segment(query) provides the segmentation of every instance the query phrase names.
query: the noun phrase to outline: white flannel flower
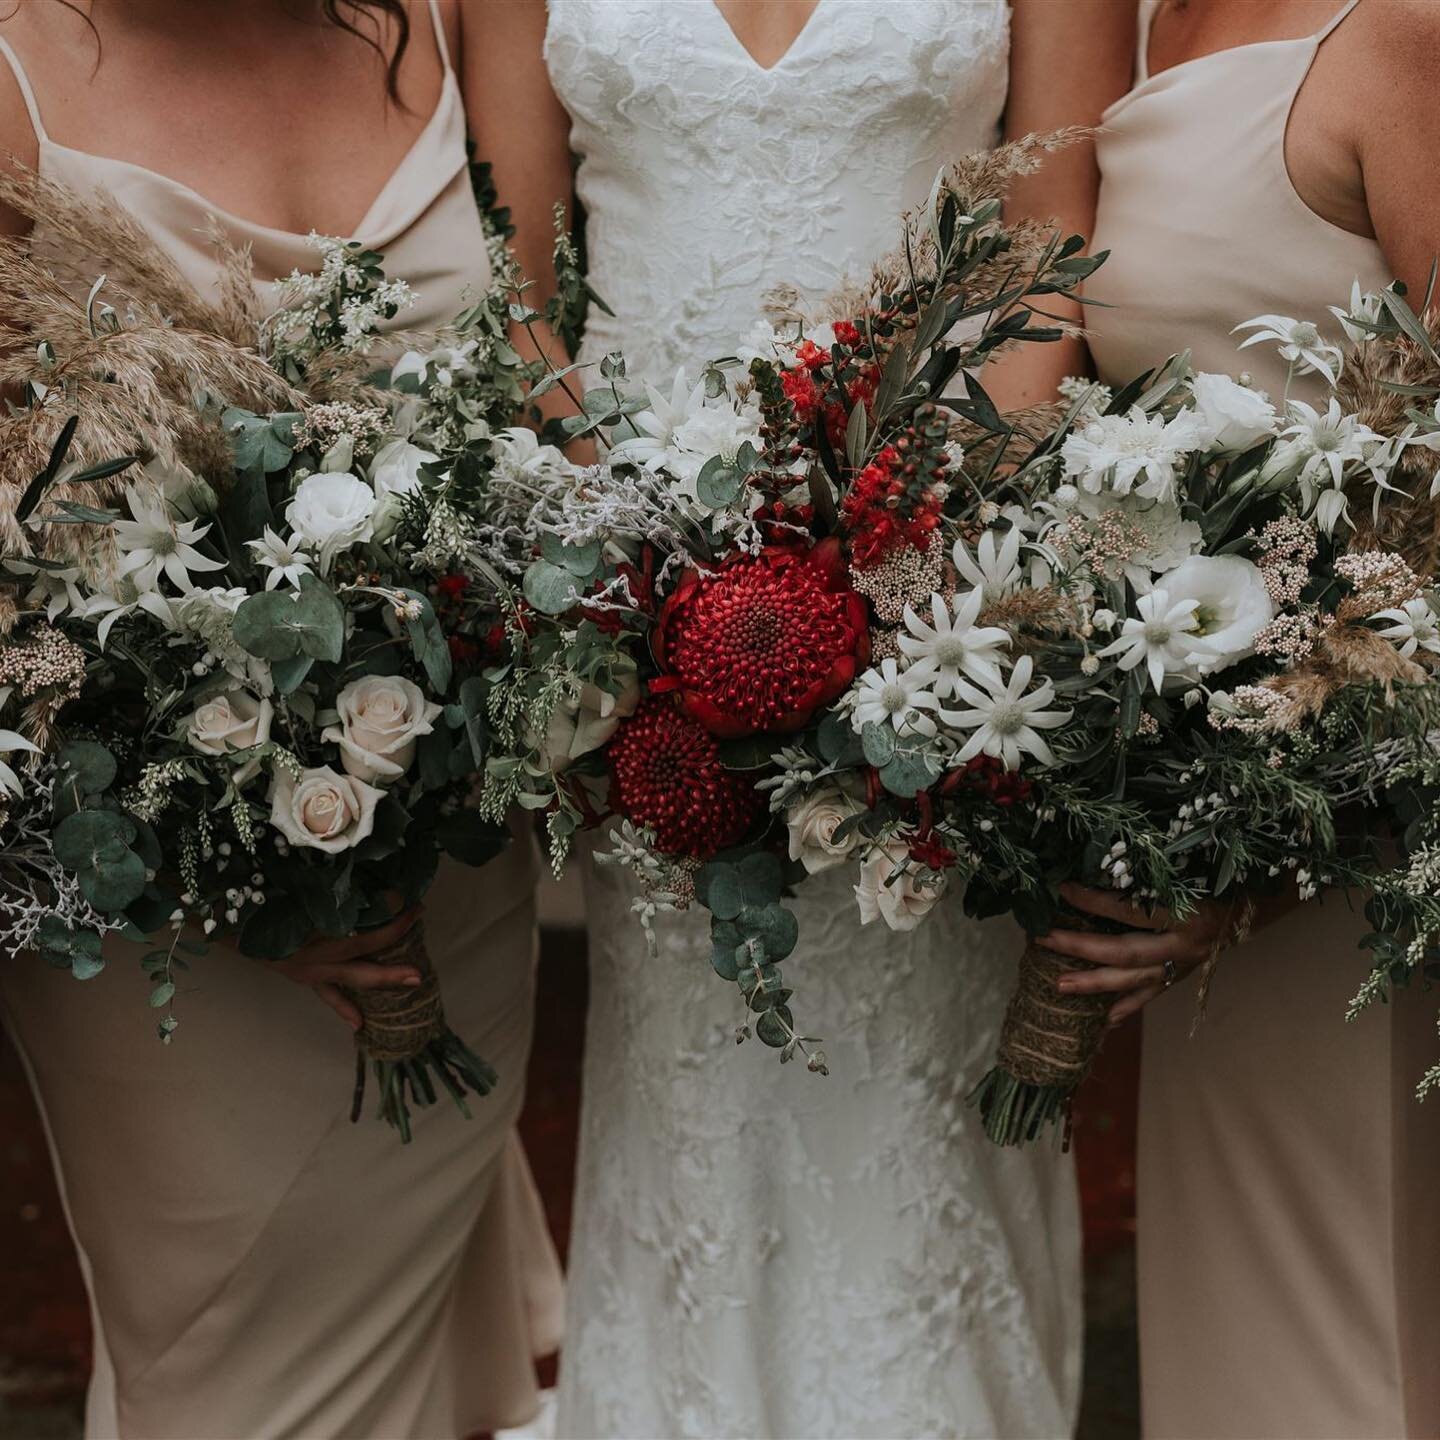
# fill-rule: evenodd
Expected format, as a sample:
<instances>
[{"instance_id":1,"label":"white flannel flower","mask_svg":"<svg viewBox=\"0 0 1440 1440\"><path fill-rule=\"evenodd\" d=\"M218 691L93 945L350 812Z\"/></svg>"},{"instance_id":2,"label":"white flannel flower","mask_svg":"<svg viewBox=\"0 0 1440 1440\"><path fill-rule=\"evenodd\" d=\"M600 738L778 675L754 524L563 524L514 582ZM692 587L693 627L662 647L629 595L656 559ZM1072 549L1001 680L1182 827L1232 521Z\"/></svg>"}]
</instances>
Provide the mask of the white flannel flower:
<instances>
[{"instance_id":1,"label":"white flannel flower","mask_svg":"<svg viewBox=\"0 0 1440 1440\"><path fill-rule=\"evenodd\" d=\"M43 608L47 619L52 623L67 610L83 616L87 601L80 587L82 574L78 565L56 569L43 567L17 556L8 559L6 563L10 571L17 575L32 577L33 582L26 595L27 606L33 609Z\"/></svg>"},{"instance_id":2,"label":"white flannel flower","mask_svg":"<svg viewBox=\"0 0 1440 1440\"><path fill-rule=\"evenodd\" d=\"M1187 455L1205 448L1210 438L1206 426L1193 410L1183 409L1167 420L1159 413L1148 413L1136 407L1125 415L1098 416L1070 435L1062 444L1063 477L1093 495L1107 490L1119 495L1136 494L1146 499L1173 500L1179 467Z\"/></svg>"},{"instance_id":3,"label":"white flannel flower","mask_svg":"<svg viewBox=\"0 0 1440 1440\"><path fill-rule=\"evenodd\" d=\"M978 587L949 603L941 594L931 594L932 625L921 619L908 604L904 611L905 631L897 640L899 650L913 662L906 673L915 677L922 673L928 678L936 695L943 699L954 695L961 674L989 684L1002 685L1001 665L1011 638L1003 628L975 624L985 599L984 591Z\"/></svg>"},{"instance_id":4,"label":"white flannel flower","mask_svg":"<svg viewBox=\"0 0 1440 1440\"><path fill-rule=\"evenodd\" d=\"M963 539L957 539L952 550L952 556L957 572L989 603L1004 597L1021 588L1024 582L1024 571L1019 559L1022 536L1019 526L1013 526L1000 538L993 529L987 529L980 537L973 556Z\"/></svg>"},{"instance_id":5,"label":"white flannel flower","mask_svg":"<svg viewBox=\"0 0 1440 1440\"><path fill-rule=\"evenodd\" d=\"M1262 469L1261 480L1266 483L1289 482L1299 486L1303 503L1318 524L1328 535L1349 512L1343 486L1346 467L1355 463L1371 464L1385 445L1384 438L1353 415L1343 414L1338 401L1332 397L1324 414L1303 401L1292 400L1288 406L1292 423L1281 432L1281 440Z\"/></svg>"},{"instance_id":6,"label":"white flannel flower","mask_svg":"<svg viewBox=\"0 0 1440 1440\"><path fill-rule=\"evenodd\" d=\"M1401 607L1378 611L1371 619L1393 622L1386 628L1377 632L1394 643L1403 657L1410 658L1419 648L1440 656L1440 620L1425 597L1416 595Z\"/></svg>"},{"instance_id":7,"label":"white flannel flower","mask_svg":"<svg viewBox=\"0 0 1440 1440\"><path fill-rule=\"evenodd\" d=\"M929 738L936 734L936 722L928 712L938 709L939 701L928 689L929 675L916 669L900 670L895 658L887 657L876 667L867 671L860 677L852 694L852 726L858 733L868 724L887 725L903 736L917 735Z\"/></svg>"},{"instance_id":8,"label":"white flannel flower","mask_svg":"<svg viewBox=\"0 0 1440 1440\"><path fill-rule=\"evenodd\" d=\"M954 762L959 765L981 753L1000 758L1008 770L1019 769L1022 755L1030 755L1046 767L1055 763L1053 754L1040 732L1065 724L1073 711L1049 708L1056 697L1053 683L1047 678L1027 694L1033 671L1033 658L1024 654L1017 662L1006 684L979 689L962 680L956 682L957 697L970 707L962 710L940 710L940 718L947 726L974 731L958 752Z\"/></svg>"},{"instance_id":9,"label":"white flannel flower","mask_svg":"<svg viewBox=\"0 0 1440 1440\"><path fill-rule=\"evenodd\" d=\"M266 525L262 539L245 542L254 553L255 563L268 569L265 589L272 590L283 582L298 589L302 577L311 573L311 558L292 536L286 540Z\"/></svg>"},{"instance_id":10,"label":"white flannel flower","mask_svg":"<svg viewBox=\"0 0 1440 1440\"><path fill-rule=\"evenodd\" d=\"M113 529L122 557L119 569L122 575L134 576L141 589L153 588L153 581L163 572L180 591L192 589L190 571L211 572L226 569L226 561L209 559L193 547L207 534L210 526L191 521L175 522L160 499L130 487L125 497L132 519L114 521Z\"/></svg>"},{"instance_id":11,"label":"white flannel flower","mask_svg":"<svg viewBox=\"0 0 1440 1440\"><path fill-rule=\"evenodd\" d=\"M18 752L41 753L39 747L15 731L0 728L0 755ZM19 777L10 765L0 759L0 794L9 794L18 800L23 799L24 791ZM9 695L9 688L0 689L0 704Z\"/></svg>"},{"instance_id":12,"label":"white flannel flower","mask_svg":"<svg viewBox=\"0 0 1440 1440\"><path fill-rule=\"evenodd\" d=\"M692 387L683 369L677 372L668 397L647 383L644 387L651 406L629 418L638 435L618 442L611 451L611 462L624 461L652 471L668 470L693 497L693 485L705 463L717 454L731 461L746 441L759 448L760 407L753 397L738 408L728 395L712 399L707 396L703 379Z\"/></svg>"},{"instance_id":13,"label":"white flannel flower","mask_svg":"<svg viewBox=\"0 0 1440 1440\"><path fill-rule=\"evenodd\" d=\"M1236 326L1232 333L1250 330L1257 332L1237 346L1242 350L1254 344L1270 341L1277 343L1279 355L1293 367L1297 375L1320 372L1332 387L1337 383L1344 356L1338 346L1324 340L1317 326L1311 321L1295 319L1275 314L1265 314Z\"/></svg>"},{"instance_id":14,"label":"white flannel flower","mask_svg":"<svg viewBox=\"0 0 1440 1440\"><path fill-rule=\"evenodd\" d=\"M104 649L110 631L116 622L138 610L149 614L168 629L174 629L174 617L169 601L154 589L154 576L121 574L114 577L107 592L89 596L81 616L88 621L98 619L97 638L100 648Z\"/></svg>"},{"instance_id":15,"label":"white flannel flower","mask_svg":"<svg viewBox=\"0 0 1440 1440\"><path fill-rule=\"evenodd\" d=\"M1144 664L1154 688L1159 692L1168 674L1189 674L1192 663L1204 657L1209 647L1199 632L1199 600L1193 597L1172 601L1166 589L1158 588L1137 598L1138 617L1127 617L1122 625L1120 637L1098 653L1103 657L1119 656L1119 667L1126 672Z\"/></svg>"},{"instance_id":16,"label":"white flannel flower","mask_svg":"<svg viewBox=\"0 0 1440 1440\"><path fill-rule=\"evenodd\" d=\"M1349 308L1329 306L1331 313L1339 322L1346 336L1352 343L1359 345L1373 338L1373 331L1365 327L1378 325L1382 318L1384 310L1382 294L1378 292L1362 292L1358 277L1352 281Z\"/></svg>"}]
</instances>

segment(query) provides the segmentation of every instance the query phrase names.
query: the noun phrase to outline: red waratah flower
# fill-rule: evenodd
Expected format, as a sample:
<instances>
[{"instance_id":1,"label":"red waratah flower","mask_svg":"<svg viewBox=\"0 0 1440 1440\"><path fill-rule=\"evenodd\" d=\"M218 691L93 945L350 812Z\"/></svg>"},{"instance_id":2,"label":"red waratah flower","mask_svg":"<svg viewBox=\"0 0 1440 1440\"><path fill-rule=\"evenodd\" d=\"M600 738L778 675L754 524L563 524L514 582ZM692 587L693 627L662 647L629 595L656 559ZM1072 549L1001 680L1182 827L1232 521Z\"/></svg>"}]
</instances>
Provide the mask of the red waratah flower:
<instances>
[{"instance_id":1,"label":"red waratah flower","mask_svg":"<svg viewBox=\"0 0 1440 1440\"><path fill-rule=\"evenodd\" d=\"M679 709L670 697L643 700L634 715L620 725L607 750L612 776L611 802L614 809L634 823L654 829L658 849L664 854L706 859L741 840L765 807L765 799L741 773L729 771L722 766L716 741L703 726Z\"/></svg>"},{"instance_id":2,"label":"red waratah flower","mask_svg":"<svg viewBox=\"0 0 1440 1440\"><path fill-rule=\"evenodd\" d=\"M737 556L712 573L688 570L660 610L652 644L662 675L651 689L678 689L684 709L716 736L735 737L758 733L790 733L803 728L818 710L841 694L870 656L866 604L852 588L839 542L832 537L813 547L770 545L755 556Z\"/></svg>"}]
</instances>

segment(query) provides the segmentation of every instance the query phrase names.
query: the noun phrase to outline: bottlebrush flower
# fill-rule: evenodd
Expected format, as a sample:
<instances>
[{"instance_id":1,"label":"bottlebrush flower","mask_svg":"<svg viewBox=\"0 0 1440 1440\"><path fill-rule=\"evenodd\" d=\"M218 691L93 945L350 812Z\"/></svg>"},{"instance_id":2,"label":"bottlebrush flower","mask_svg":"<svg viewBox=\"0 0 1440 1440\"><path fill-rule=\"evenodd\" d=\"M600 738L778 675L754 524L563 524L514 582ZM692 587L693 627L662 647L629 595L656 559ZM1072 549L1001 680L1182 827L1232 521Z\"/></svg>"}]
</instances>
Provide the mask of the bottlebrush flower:
<instances>
[{"instance_id":1,"label":"bottlebrush flower","mask_svg":"<svg viewBox=\"0 0 1440 1440\"><path fill-rule=\"evenodd\" d=\"M886 446L859 472L841 502L841 513L848 535L854 565L862 571L879 563L901 548L927 549L931 533L939 526L945 492L928 477L917 483L916 466L909 463L894 446ZM936 468L943 470L949 456L937 457Z\"/></svg>"},{"instance_id":2,"label":"bottlebrush flower","mask_svg":"<svg viewBox=\"0 0 1440 1440\"><path fill-rule=\"evenodd\" d=\"M724 769L715 740L704 727L666 698L651 697L640 704L634 715L620 726L607 751L612 775L611 805L620 815L655 832L657 849L664 854L706 859L741 840L765 807L765 799L742 774Z\"/></svg>"},{"instance_id":3,"label":"bottlebrush flower","mask_svg":"<svg viewBox=\"0 0 1440 1440\"><path fill-rule=\"evenodd\" d=\"M779 545L766 546L755 556L738 556L711 574L689 569L660 610L653 639L655 657L665 677L655 689L678 688L683 708L715 735L731 737L758 733L791 733L804 727L816 712L845 691L869 655L868 619L863 599L851 588L838 541L831 539L810 548Z\"/></svg>"}]
</instances>

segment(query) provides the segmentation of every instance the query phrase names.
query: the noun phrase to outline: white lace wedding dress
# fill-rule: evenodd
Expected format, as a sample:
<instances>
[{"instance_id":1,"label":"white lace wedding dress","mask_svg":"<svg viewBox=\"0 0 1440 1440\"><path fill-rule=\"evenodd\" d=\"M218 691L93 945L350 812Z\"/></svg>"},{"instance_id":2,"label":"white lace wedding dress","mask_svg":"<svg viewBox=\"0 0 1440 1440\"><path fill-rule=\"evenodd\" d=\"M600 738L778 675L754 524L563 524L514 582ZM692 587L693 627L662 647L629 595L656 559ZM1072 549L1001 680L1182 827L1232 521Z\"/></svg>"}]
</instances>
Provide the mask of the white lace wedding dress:
<instances>
[{"instance_id":1,"label":"white lace wedding dress","mask_svg":"<svg viewBox=\"0 0 1440 1440\"><path fill-rule=\"evenodd\" d=\"M968 922L955 899L909 936L858 926L848 871L817 877L797 904L803 941L786 966L802 1026L823 1038L832 1074L822 1078L751 1041L735 1049L740 997L712 973L704 914L661 917L659 962L648 963L627 873L608 867L586 873L592 983L567 1343L562 1370L558 1434L571 1437L1064 1436L1074 1428L1080 1365L1079 1233L1072 1163L1050 1146L1005 1153L990 1145L963 1099L987 1066L1021 945L1013 926ZM591 314L586 356L624 349L632 369L667 388L678 365L728 351L758 318L762 292L784 280L819 298L895 242L899 211L922 201L940 164L994 140L1007 82L1006 0L822 0L791 50L768 72L751 59L711 0L550 0L547 57L555 87L572 114L593 281L616 315Z\"/></svg>"}]
</instances>

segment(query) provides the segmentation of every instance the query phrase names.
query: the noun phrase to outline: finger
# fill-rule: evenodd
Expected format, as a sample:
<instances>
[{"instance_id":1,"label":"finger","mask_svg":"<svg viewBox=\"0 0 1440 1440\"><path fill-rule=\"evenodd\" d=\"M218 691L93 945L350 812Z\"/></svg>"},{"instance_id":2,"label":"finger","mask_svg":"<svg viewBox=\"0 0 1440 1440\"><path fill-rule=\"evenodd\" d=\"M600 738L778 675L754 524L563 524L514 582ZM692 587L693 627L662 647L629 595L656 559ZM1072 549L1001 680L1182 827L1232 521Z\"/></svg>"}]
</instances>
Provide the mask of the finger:
<instances>
[{"instance_id":1,"label":"finger","mask_svg":"<svg viewBox=\"0 0 1440 1440\"><path fill-rule=\"evenodd\" d=\"M339 985L351 990L373 990L417 987L421 982L421 975L412 965L385 966L362 960L314 962L293 960L281 964L282 971L288 978L312 987L324 984Z\"/></svg>"},{"instance_id":2,"label":"finger","mask_svg":"<svg viewBox=\"0 0 1440 1440\"><path fill-rule=\"evenodd\" d=\"M326 958L338 960L359 960L391 948L405 937L413 928L419 916L419 907L412 907L381 926L328 942L334 949Z\"/></svg>"},{"instance_id":3,"label":"finger","mask_svg":"<svg viewBox=\"0 0 1440 1440\"><path fill-rule=\"evenodd\" d=\"M1141 929L1159 931L1170 927L1170 916L1162 909L1153 910L1138 905L1124 896L1123 892L1107 891L1066 881L1059 887L1061 896L1070 904L1081 911Z\"/></svg>"},{"instance_id":4,"label":"finger","mask_svg":"<svg viewBox=\"0 0 1440 1440\"><path fill-rule=\"evenodd\" d=\"M1154 984L1163 979L1163 972L1156 966L1148 966L1141 969L1106 967L1088 970L1067 972L1056 978L1057 989L1066 994L1128 993Z\"/></svg>"},{"instance_id":5,"label":"finger","mask_svg":"<svg viewBox=\"0 0 1440 1440\"><path fill-rule=\"evenodd\" d=\"M1037 938L1039 944L1054 952L1100 965L1119 966L1159 966L1167 958L1173 958L1174 936L1149 933L1110 935L1063 930L1056 930Z\"/></svg>"},{"instance_id":6,"label":"finger","mask_svg":"<svg viewBox=\"0 0 1440 1440\"><path fill-rule=\"evenodd\" d=\"M1114 1026L1121 1024L1124 1020L1137 1013L1148 1003L1162 993L1166 987L1163 982L1149 985L1124 997L1113 1005L1107 1017L1107 1025Z\"/></svg>"},{"instance_id":7,"label":"finger","mask_svg":"<svg viewBox=\"0 0 1440 1440\"><path fill-rule=\"evenodd\" d=\"M363 1025L363 1018L357 1006L335 986L328 984L320 984L312 987L315 994L321 1001L332 1009L352 1030L359 1031Z\"/></svg>"}]
</instances>

